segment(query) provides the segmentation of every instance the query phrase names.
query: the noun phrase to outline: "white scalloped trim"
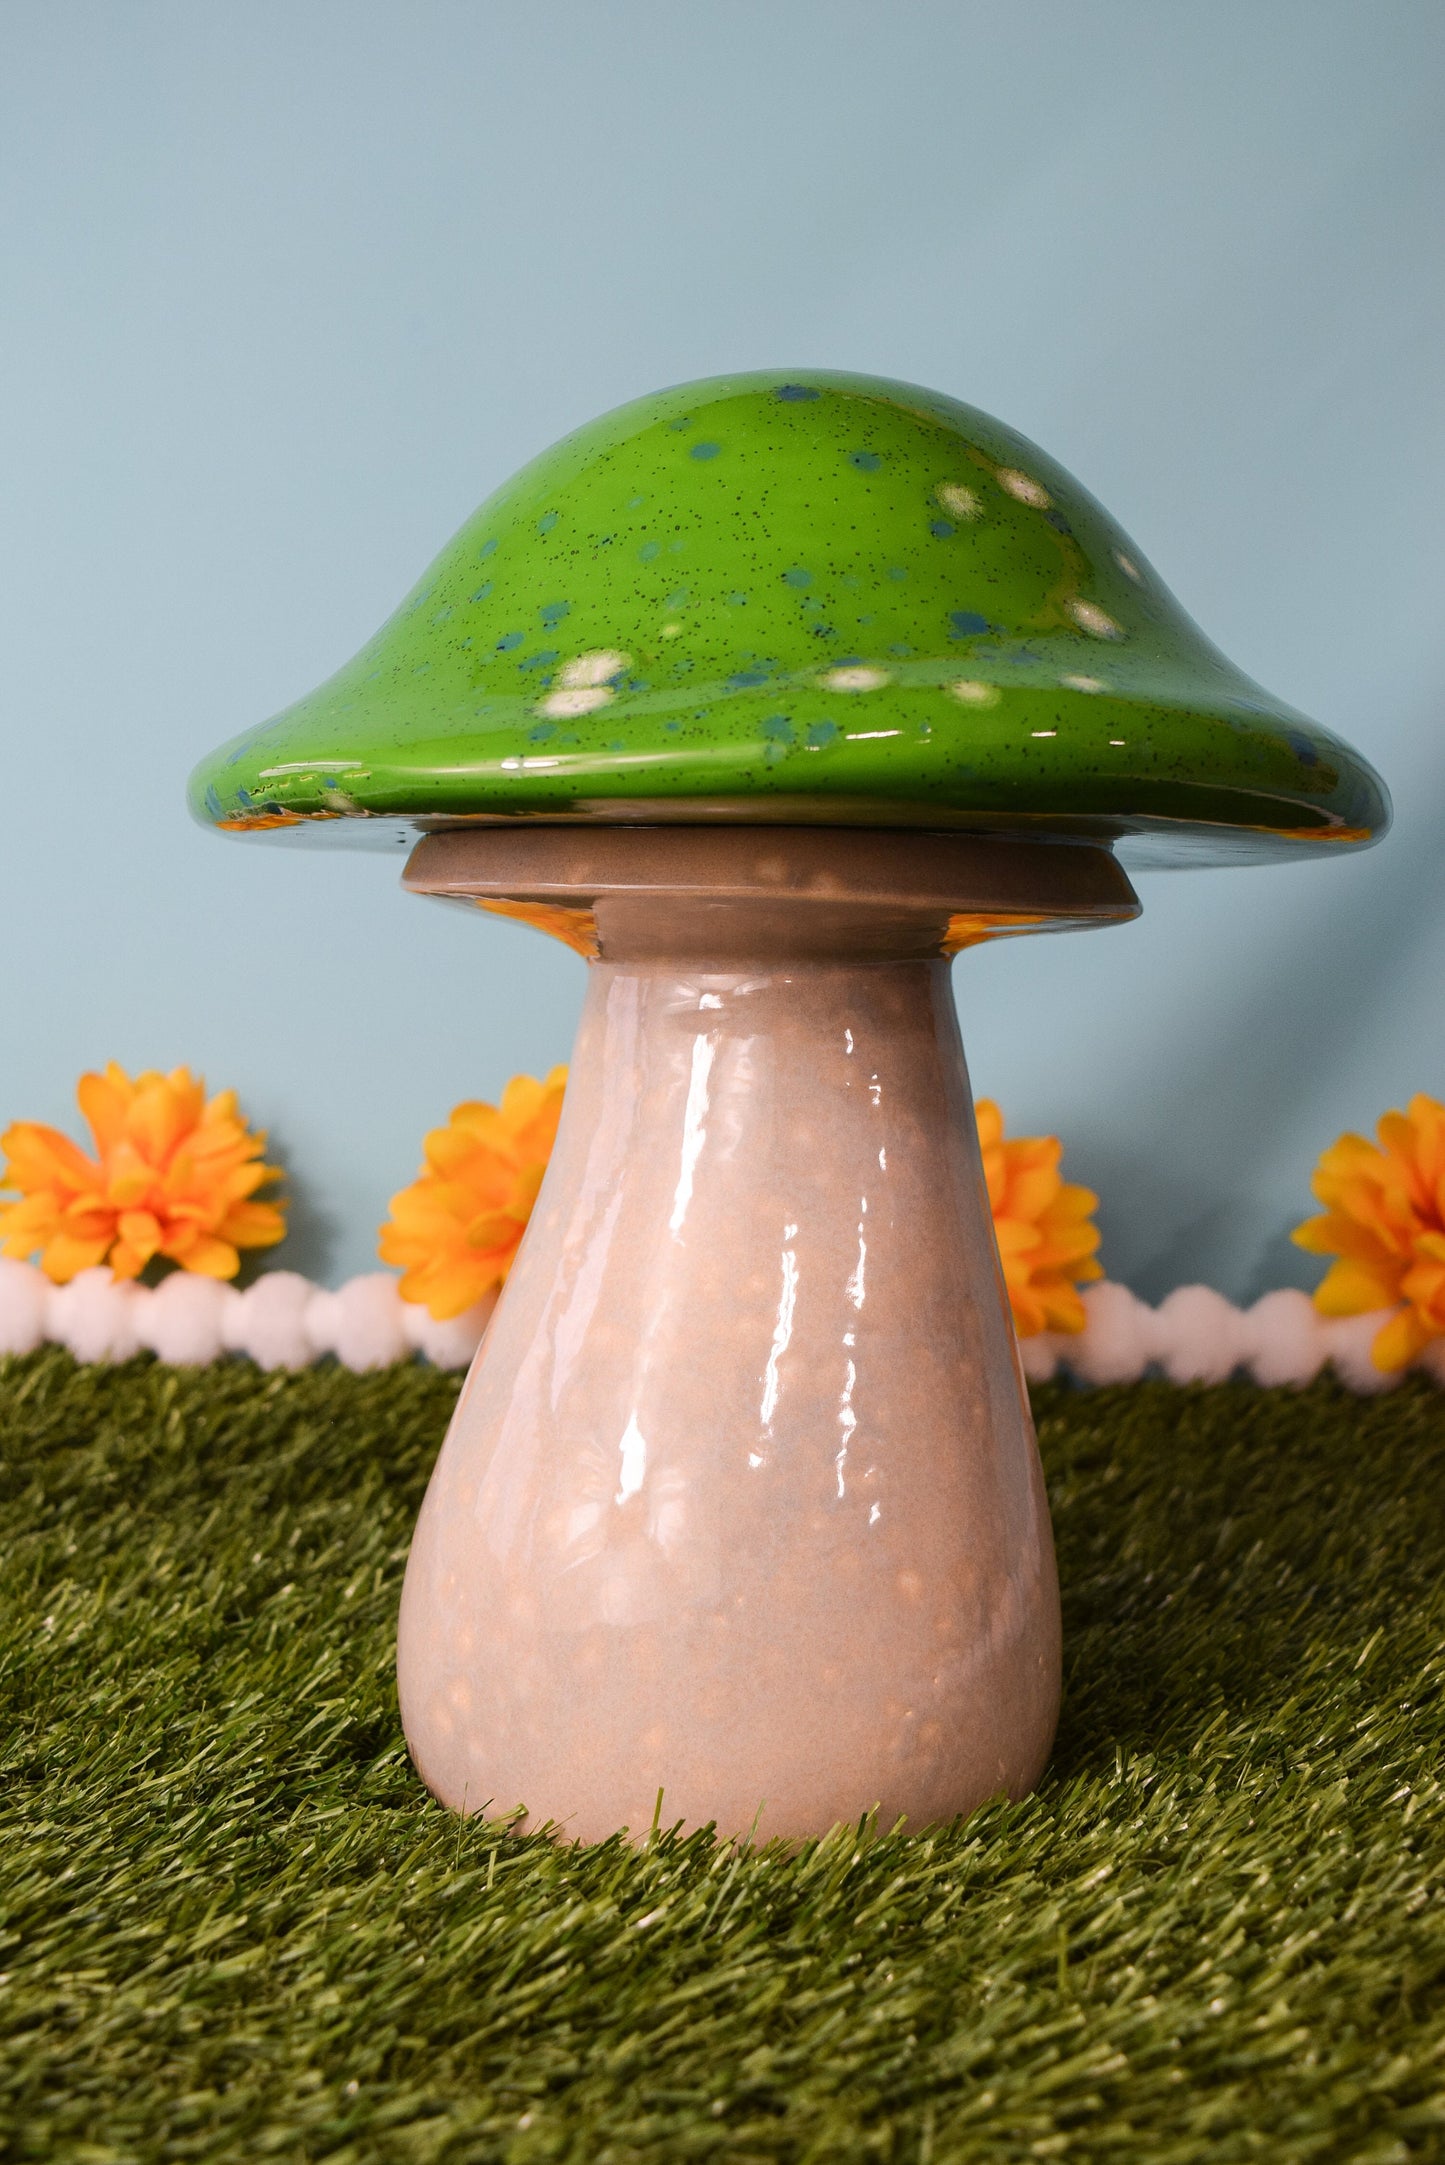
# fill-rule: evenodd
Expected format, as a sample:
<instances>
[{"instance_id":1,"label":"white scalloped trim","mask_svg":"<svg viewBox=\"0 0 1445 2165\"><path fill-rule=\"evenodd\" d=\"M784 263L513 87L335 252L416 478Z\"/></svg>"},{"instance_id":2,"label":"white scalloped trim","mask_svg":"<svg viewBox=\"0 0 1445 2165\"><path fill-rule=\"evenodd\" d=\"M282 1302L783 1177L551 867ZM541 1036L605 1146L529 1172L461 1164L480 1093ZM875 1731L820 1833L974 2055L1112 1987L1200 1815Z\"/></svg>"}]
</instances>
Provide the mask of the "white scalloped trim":
<instances>
[{"instance_id":1,"label":"white scalloped trim","mask_svg":"<svg viewBox=\"0 0 1445 2165\"><path fill-rule=\"evenodd\" d=\"M1152 1369L1177 1384L1219 1382L1239 1371L1261 1384L1303 1387L1329 1365L1342 1385L1364 1396L1388 1390L1403 1380L1404 1371L1380 1372L1369 1359L1372 1340L1394 1309L1332 1320L1321 1316L1303 1291L1283 1288L1264 1295L1247 1309L1239 1309L1205 1285L1176 1288L1155 1310L1121 1285L1105 1282L1089 1287L1082 1296L1088 1322L1082 1334L1047 1334L1019 1342L1025 1372L1031 1381L1045 1382L1064 1369L1086 1384L1132 1383ZM1436 1383L1445 1385L1445 1341L1434 1341L1415 1365Z\"/></svg>"},{"instance_id":2,"label":"white scalloped trim","mask_svg":"<svg viewBox=\"0 0 1445 2165\"><path fill-rule=\"evenodd\" d=\"M384 1272L359 1276L331 1292L290 1271L267 1272L245 1291L192 1274L172 1273L154 1290L115 1280L105 1266L83 1271L66 1287L54 1287L34 1265L0 1258L0 1354L26 1353L46 1341L61 1343L83 1362L118 1361L146 1348L167 1364L201 1367L229 1353L244 1353L264 1369L302 1368L330 1353L353 1371L380 1368L419 1352L437 1367L456 1370L470 1363L496 1301L493 1293L454 1321L436 1323L424 1308L401 1300L396 1277Z\"/></svg>"},{"instance_id":3,"label":"white scalloped trim","mask_svg":"<svg viewBox=\"0 0 1445 2165\"><path fill-rule=\"evenodd\" d=\"M385 1271L359 1276L331 1292L290 1271L267 1272L245 1291L193 1275L175 1272L155 1290L115 1281L106 1267L84 1271L66 1287L54 1287L34 1265L0 1258L0 1355L27 1353L46 1341L61 1343L83 1362L119 1361L145 1348L170 1365L203 1366L229 1353L245 1354L264 1369L302 1368L329 1354L354 1371L378 1369L419 1352L440 1369L457 1370L470 1363L495 1303L494 1294L454 1321L436 1324L425 1309L401 1299L396 1278ZM1152 1368L1176 1383L1217 1382L1240 1370L1262 1384L1304 1386L1328 1364L1346 1387L1370 1395L1399 1383L1402 1372L1381 1373L1370 1363L1370 1342L1391 1311L1334 1320L1321 1318L1304 1292L1281 1288L1241 1311L1207 1286L1182 1286L1154 1309L1120 1285L1104 1282L1083 1293L1088 1325L1080 1335L1049 1334L1020 1341L1022 1363L1030 1381L1046 1381L1063 1369L1089 1385L1136 1381ZM1445 1341L1437 1341L1421 1357L1417 1368L1445 1386Z\"/></svg>"}]
</instances>

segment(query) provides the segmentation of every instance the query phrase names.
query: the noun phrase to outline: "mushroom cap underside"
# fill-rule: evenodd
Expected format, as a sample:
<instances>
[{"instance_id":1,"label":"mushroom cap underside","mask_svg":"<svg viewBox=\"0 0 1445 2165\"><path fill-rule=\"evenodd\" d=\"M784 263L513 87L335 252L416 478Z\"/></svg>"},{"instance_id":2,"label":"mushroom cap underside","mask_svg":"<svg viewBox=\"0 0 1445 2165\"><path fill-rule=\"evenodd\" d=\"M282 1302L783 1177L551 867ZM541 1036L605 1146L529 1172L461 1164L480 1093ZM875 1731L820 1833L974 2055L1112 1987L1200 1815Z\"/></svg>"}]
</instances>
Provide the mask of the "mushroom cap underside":
<instances>
[{"instance_id":1,"label":"mushroom cap underside","mask_svg":"<svg viewBox=\"0 0 1445 2165\"><path fill-rule=\"evenodd\" d=\"M1389 823L1389 800L1375 771L1345 743L1264 692L1208 644L1122 530L1058 464L1003 424L941 395L873 377L805 372L737 376L678 387L606 414L533 460L479 509L363 651L314 693L203 761L190 782L196 816L229 832L396 847L422 830L510 820L713 821L1005 831L1113 839L1132 864L1278 859L1373 842Z\"/></svg>"}]
</instances>

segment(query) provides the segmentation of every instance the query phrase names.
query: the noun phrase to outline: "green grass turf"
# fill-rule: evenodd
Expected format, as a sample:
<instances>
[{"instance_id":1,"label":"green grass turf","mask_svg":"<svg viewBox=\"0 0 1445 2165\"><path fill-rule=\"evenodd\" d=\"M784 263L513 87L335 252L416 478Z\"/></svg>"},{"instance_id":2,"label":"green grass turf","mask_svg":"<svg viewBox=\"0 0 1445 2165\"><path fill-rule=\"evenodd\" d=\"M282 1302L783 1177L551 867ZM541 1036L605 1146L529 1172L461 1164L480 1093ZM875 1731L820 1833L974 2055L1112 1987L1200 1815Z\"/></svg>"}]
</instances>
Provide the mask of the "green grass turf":
<instances>
[{"instance_id":1,"label":"green grass turf","mask_svg":"<svg viewBox=\"0 0 1445 2165\"><path fill-rule=\"evenodd\" d=\"M1040 1793L932 1834L845 1829L801 1854L739 1852L699 1837L580 1849L449 1818L424 1795L403 1754L392 1685L393 1620L409 1528L456 1384L422 1369L267 1378L240 1362L192 1375L141 1360L107 1373L50 1350L0 1365L0 1972L0 2156L83 2161L189 2159L623 2161L722 2160L1383 2160L1445 2157L1441 1550L1445 1397L1422 1385L1361 1402L1324 1383L1299 1396L1242 1387L1043 1393L1038 1402L1064 1581L1068 1680L1060 1742Z\"/></svg>"}]
</instances>

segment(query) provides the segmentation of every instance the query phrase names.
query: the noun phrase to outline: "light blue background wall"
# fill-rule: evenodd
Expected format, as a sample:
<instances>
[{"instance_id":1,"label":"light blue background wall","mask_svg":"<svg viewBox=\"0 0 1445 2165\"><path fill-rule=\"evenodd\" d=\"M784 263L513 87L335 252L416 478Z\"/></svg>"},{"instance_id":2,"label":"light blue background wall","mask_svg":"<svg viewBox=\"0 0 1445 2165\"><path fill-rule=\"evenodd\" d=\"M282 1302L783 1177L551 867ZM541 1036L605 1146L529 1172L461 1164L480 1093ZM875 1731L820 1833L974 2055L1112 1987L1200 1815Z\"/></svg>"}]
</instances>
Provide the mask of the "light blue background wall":
<instances>
[{"instance_id":1,"label":"light blue background wall","mask_svg":"<svg viewBox=\"0 0 1445 2165\"><path fill-rule=\"evenodd\" d=\"M959 965L957 984L976 1087L1000 1097L1015 1128L1062 1132L1071 1170L1103 1191L1107 1266L1147 1295L1201 1276L1237 1296L1311 1271L1283 1242L1319 1146L1418 1088L1445 1095L1445 456L1440 357L1445 347L1445 12L1431 1L1246 0L848 4L848 0L169 5L11 4L0 13L0 976L0 1115L70 1121L76 1074L110 1055L133 1067L191 1062L268 1125L298 1177L297 1235L276 1258L332 1279L371 1264L374 1224L451 1103L567 1057L584 966L538 936L401 897L390 861L229 845L187 825L180 790L196 756L310 688L358 647L472 506L524 458L591 414L659 384L726 369L810 363L889 373L940 387L999 414L1056 453L1119 516L1213 638L1263 683L1361 745L1393 784L1399 825L1384 850L1319 866L1150 878L1140 925L1100 936L1009 943Z\"/></svg>"}]
</instances>

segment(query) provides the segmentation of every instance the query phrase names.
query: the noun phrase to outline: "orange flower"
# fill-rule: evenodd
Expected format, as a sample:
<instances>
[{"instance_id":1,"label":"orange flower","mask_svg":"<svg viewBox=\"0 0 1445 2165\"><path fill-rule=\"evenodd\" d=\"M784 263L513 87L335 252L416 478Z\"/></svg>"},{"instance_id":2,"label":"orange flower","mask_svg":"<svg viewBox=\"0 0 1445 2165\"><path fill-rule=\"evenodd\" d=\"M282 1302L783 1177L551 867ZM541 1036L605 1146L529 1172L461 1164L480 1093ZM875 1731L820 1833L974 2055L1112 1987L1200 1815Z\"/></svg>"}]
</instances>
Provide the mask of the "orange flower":
<instances>
[{"instance_id":1,"label":"orange flower","mask_svg":"<svg viewBox=\"0 0 1445 2165\"><path fill-rule=\"evenodd\" d=\"M1087 1318L1076 1286L1103 1277L1102 1268L1093 1257L1101 1236L1089 1218L1099 1199L1087 1188L1063 1182L1060 1172L1062 1143L1050 1137L1004 1140L1002 1115L994 1102L981 1098L976 1109L985 1176L1003 1270L1018 1335L1025 1338L1049 1330L1067 1333L1082 1332Z\"/></svg>"},{"instance_id":2,"label":"orange flower","mask_svg":"<svg viewBox=\"0 0 1445 2165\"><path fill-rule=\"evenodd\" d=\"M1355 1133L1343 1134L1320 1158L1310 1187L1326 1212L1297 1227L1291 1238L1308 1252L1338 1256L1314 1294L1315 1306L1326 1316L1345 1316L1399 1306L1400 1310L1374 1337L1371 1360L1384 1372L1405 1367L1445 1328L1445 1104L1417 1093L1405 1114L1389 1110L1378 1123L1379 1147Z\"/></svg>"},{"instance_id":3,"label":"orange flower","mask_svg":"<svg viewBox=\"0 0 1445 2165\"><path fill-rule=\"evenodd\" d=\"M380 1228L379 1253L384 1261L404 1267L400 1287L403 1298L425 1306L437 1321L459 1316L508 1276L555 1141L568 1070L558 1066L542 1081L520 1075L507 1084L500 1107L472 1101L455 1107L447 1126L430 1132L425 1139L425 1168L415 1182L392 1197L389 1220Z\"/></svg>"},{"instance_id":4,"label":"orange flower","mask_svg":"<svg viewBox=\"0 0 1445 2165\"><path fill-rule=\"evenodd\" d=\"M150 1070L133 1080L112 1061L102 1074L86 1073L77 1086L77 1099L95 1140L96 1160L53 1127L33 1122L14 1122L0 1138L0 1189L20 1190L21 1201L0 1205L0 1253L23 1260L38 1253L41 1268L58 1284L108 1259L116 1278L134 1279L155 1256L215 1279L231 1278L239 1270L239 1249L272 1245L284 1237L284 1205L250 1200L259 1187L279 1177L279 1169L259 1162L267 1138L246 1128L231 1090L206 1099L204 1082L182 1066L166 1076Z\"/></svg>"}]
</instances>

